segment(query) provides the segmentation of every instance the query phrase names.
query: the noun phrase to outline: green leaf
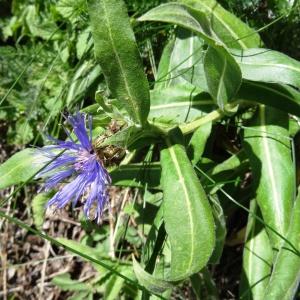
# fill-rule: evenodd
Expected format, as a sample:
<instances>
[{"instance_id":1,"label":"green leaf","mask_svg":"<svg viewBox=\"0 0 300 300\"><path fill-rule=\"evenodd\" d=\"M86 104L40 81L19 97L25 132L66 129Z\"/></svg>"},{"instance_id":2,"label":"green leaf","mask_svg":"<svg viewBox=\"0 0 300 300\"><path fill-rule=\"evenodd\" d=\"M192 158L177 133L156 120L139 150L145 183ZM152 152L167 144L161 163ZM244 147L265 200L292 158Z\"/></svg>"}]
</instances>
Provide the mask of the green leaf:
<instances>
[{"instance_id":1,"label":"green leaf","mask_svg":"<svg viewBox=\"0 0 300 300\"><path fill-rule=\"evenodd\" d=\"M264 221L275 230L282 235L286 235L290 219L293 200L295 189L295 174L294 165L292 161L292 155L288 127L288 115L275 109L260 105L257 112L256 116L251 125L244 130L244 144L246 152L249 157L250 163L254 176L254 187L256 191L256 200L261 210ZM278 249L282 242L282 238L269 230L268 231L272 245Z\"/></svg>"},{"instance_id":2,"label":"green leaf","mask_svg":"<svg viewBox=\"0 0 300 300\"><path fill-rule=\"evenodd\" d=\"M34 138L32 126L30 125L28 120L24 118L20 118L16 123L16 134L13 138L13 143L16 144L24 145L27 144Z\"/></svg>"},{"instance_id":3,"label":"green leaf","mask_svg":"<svg viewBox=\"0 0 300 300\"><path fill-rule=\"evenodd\" d=\"M204 13L209 17L209 24L211 28L212 32L216 34L221 41L229 47L240 49L244 49L251 48L259 46L260 42L260 38L258 34L251 28L237 17L226 10L215 0L180 0L180 2L195 9Z\"/></svg>"},{"instance_id":4,"label":"green leaf","mask_svg":"<svg viewBox=\"0 0 300 300\"><path fill-rule=\"evenodd\" d=\"M109 300L113 300L117 299L120 292L122 288L125 281L124 279L115 275L111 275L108 281L105 286L105 290L104 295L105 299Z\"/></svg>"},{"instance_id":5,"label":"green leaf","mask_svg":"<svg viewBox=\"0 0 300 300\"><path fill-rule=\"evenodd\" d=\"M247 299L264 299L263 296L270 277L273 258L273 253L267 233L263 225L256 220L252 215L249 215L247 227L246 240L243 255L243 269L240 286L240 299L246 300ZM250 211L257 216L258 213L258 208L255 200L252 200L250 206Z\"/></svg>"},{"instance_id":6,"label":"green leaf","mask_svg":"<svg viewBox=\"0 0 300 300\"><path fill-rule=\"evenodd\" d=\"M171 123L181 123L193 120L198 117L200 117L211 111L214 106L215 106L209 94L205 93L201 90L186 82L186 84L176 85L172 86L162 89L155 89L151 91L151 104L149 118L153 119L165 116L173 122Z\"/></svg>"},{"instance_id":7,"label":"green leaf","mask_svg":"<svg viewBox=\"0 0 300 300\"><path fill-rule=\"evenodd\" d=\"M297 87L300 87L300 62L282 53L273 50L260 48L256 49L243 50L231 49L230 51L233 56L240 66L242 73L243 78L254 81L269 82L287 84Z\"/></svg>"},{"instance_id":8,"label":"green leaf","mask_svg":"<svg viewBox=\"0 0 300 300\"><path fill-rule=\"evenodd\" d=\"M146 289L152 293L157 294L161 294L167 290L173 288L174 286L171 282L163 280L152 275L145 271L136 260L133 255L132 257L133 261L133 266L134 272L140 284L146 288Z\"/></svg>"},{"instance_id":9,"label":"green leaf","mask_svg":"<svg viewBox=\"0 0 300 300\"><path fill-rule=\"evenodd\" d=\"M209 47L206 53L204 61L204 71L206 76L206 80L209 91L215 101L222 110L224 110L227 103L232 99L233 99L240 87L242 80L242 76L241 71L238 65L232 56L226 51L224 47L220 46Z\"/></svg>"},{"instance_id":10,"label":"green leaf","mask_svg":"<svg viewBox=\"0 0 300 300\"><path fill-rule=\"evenodd\" d=\"M162 89L163 88L167 87L168 83L168 75L171 70L170 63L171 65L171 58L175 42L175 40L171 39L167 44L164 49L161 57L159 63L157 71L157 79L155 83L154 90Z\"/></svg>"},{"instance_id":11,"label":"green leaf","mask_svg":"<svg viewBox=\"0 0 300 300\"><path fill-rule=\"evenodd\" d=\"M149 98L149 89L147 80L142 67L141 60L130 24L129 18L126 12L126 8L122 0L89 0L88 3L96 57L100 65L105 77L113 98L116 98L123 103L133 121L139 124L145 124L148 114L150 105Z\"/></svg>"},{"instance_id":12,"label":"green leaf","mask_svg":"<svg viewBox=\"0 0 300 300\"><path fill-rule=\"evenodd\" d=\"M92 47L93 46L91 33L90 28L89 26L88 28L79 33L77 39L76 46L76 50L77 58L80 60Z\"/></svg>"},{"instance_id":13,"label":"green leaf","mask_svg":"<svg viewBox=\"0 0 300 300\"><path fill-rule=\"evenodd\" d=\"M214 46L218 42L222 42L227 45L239 48L258 47L259 41L259 36L245 24L237 18L226 11L214 1L189 1L183 0L184 4L178 3L171 3L163 4L149 11L141 17L140 16L139 21L156 21L173 23L198 33L209 45ZM245 37L245 35L249 35L248 38L252 37L253 39L247 41L241 38Z\"/></svg>"},{"instance_id":14,"label":"green leaf","mask_svg":"<svg viewBox=\"0 0 300 300\"><path fill-rule=\"evenodd\" d=\"M268 300L278 299L287 300L294 299L296 293L300 278L300 272L299 274L300 266L300 241L299 237L300 227L300 190L298 190L298 195L294 204L293 213L291 219L288 232L286 237L289 242L285 242L282 246L276 258L273 268L272 275L264 295L263 299Z\"/></svg>"},{"instance_id":15,"label":"green leaf","mask_svg":"<svg viewBox=\"0 0 300 300\"><path fill-rule=\"evenodd\" d=\"M151 271L152 273L155 268L155 264L158 253L161 249L163 243L165 239L165 235L166 235L163 224L163 207L162 204L157 212L150 230L148 234L146 242L143 251L142 261L146 266L146 271Z\"/></svg>"},{"instance_id":16,"label":"green leaf","mask_svg":"<svg viewBox=\"0 0 300 300\"><path fill-rule=\"evenodd\" d=\"M228 52L226 48L222 45L212 32L210 25L210 21L207 16L207 11L195 10L190 7L176 3L170 3L159 6L148 12L139 19L141 21L154 21L169 22L190 30L200 35L210 47L205 56L205 71L208 88L210 93L221 108L223 109L226 103L235 95L239 88L241 83L241 72L238 65L233 58Z\"/></svg>"},{"instance_id":17,"label":"green leaf","mask_svg":"<svg viewBox=\"0 0 300 300\"><path fill-rule=\"evenodd\" d=\"M112 184L118 186L142 187L146 184L152 188L158 188L160 185L160 180L161 168L159 163L155 163L147 164L138 163L136 164L121 165L109 173L112 179Z\"/></svg>"},{"instance_id":18,"label":"green leaf","mask_svg":"<svg viewBox=\"0 0 300 300\"><path fill-rule=\"evenodd\" d=\"M82 99L86 95L93 84L97 83L97 79L98 79L101 73L101 69L100 66L96 65L97 66L92 67L91 62L85 61L87 62L82 63L78 69L75 73L72 79L68 92L66 100L66 105L67 103L68 107L72 104L73 104Z\"/></svg>"},{"instance_id":19,"label":"green leaf","mask_svg":"<svg viewBox=\"0 0 300 300\"><path fill-rule=\"evenodd\" d=\"M187 152L191 161L193 165L197 164L200 160L204 151L207 140L211 133L212 125L212 124L213 123L209 122L199 127L193 134L188 146Z\"/></svg>"},{"instance_id":20,"label":"green leaf","mask_svg":"<svg viewBox=\"0 0 300 300\"><path fill-rule=\"evenodd\" d=\"M51 197L51 194L47 193L40 193L34 197L32 201L32 205L33 217L35 226L39 229L41 229L44 222L44 218L46 207L45 209L46 204Z\"/></svg>"},{"instance_id":21,"label":"green leaf","mask_svg":"<svg viewBox=\"0 0 300 300\"><path fill-rule=\"evenodd\" d=\"M261 83L248 81L244 81L236 97L240 100L244 100L259 103L273 107L286 112L300 117L300 93L296 90L291 87L277 84L267 83Z\"/></svg>"},{"instance_id":22,"label":"green leaf","mask_svg":"<svg viewBox=\"0 0 300 300\"><path fill-rule=\"evenodd\" d=\"M64 18L69 19L73 23L79 20L77 19L81 17L87 11L86 2L85 0L59 0L55 7L58 13L60 13Z\"/></svg>"},{"instance_id":23,"label":"green leaf","mask_svg":"<svg viewBox=\"0 0 300 300\"><path fill-rule=\"evenodd\" d=\"M87 284L79 282L79 281L71 279L71 278L69 273L65 273L60 275L55 276L52 280L53 283L61 289L65 291L85 291L89 289L89 287Z\"/></svg>"},{"instance_id":24,"label":"green leaf","mask_svg":"<svg viewBox=\"0 0 300 300\"><path fill-rule=\"evenodd\" d=\"M120 266L126 265L129 263L119 260L114 260L110 257L108 255L106 250L103 245L96 248L93 248L87 245L83 244L83 242L79 242L67 239L68 238L56 238L56 241L72 249L76 249L78 252L88 256L91 258L101 262L107 266L113 267L117 264L121 265ZM108 273L109 271L104 267L98 263L94 262L92 262L88 259L84 258L83 259L90 262L96 270L101 273ZM115 274L117 274L117 269L116 272Z\"/></svg>"},{"instance_id":25,"label":"green leaf","mask_svg":"<svg viewBox=\"0 0 300 300\"><path fill-rule=\"evenodd\" d=\"M12 185L17 184L24 182L28 180L33 176L47 163L47 159L43 156L41 154L38 150L27 148L15 154L2 164L0 166L0 189L2 189Z\"/></svg>"},{"instance_id":26,"label":"green leaf","mask_svg":"<svg viewBox=\"0 0 300 300\"><path fill-rule=\"evenodd\" d=\"M149 11L138 19L140 21L150 21L165 22L175 24L194 32L198 34L209 44L215 45L216 41L212 37L213 35L210 28L209 21L207 17L204 12L194 10L189 7L179 3L166 3L168 4L163 4Z\"/></svg>"},{"instance_id":27,"label":"green leaf","mask_svg":"<svg viewBox=\"0 0 300 300\"><path fill-rule=\"evenodd\" d=\"M76 293L74 293L70 298L69 296L68 300L93 300L93 292L91 291L80 291Z\"/></svg>"},{"instance_id":28,"label":"green leaf","mask_svg":"<svg viewBox=\"0 0 300 300\"><path fill-rule=\"evenodd\" d=\"M110 258L105 252L105 254L100 251L98 250L100 249L93 248L77 241L69 240L71 239L63 238L60 237L55 239L62 244L68 246L66 247L72 248L89 256L98 260L110 260Z\"/></svg>"},{"instance_id":29,"label":"green leaf","mask_svg":"<svg viewBox=\"0 0 300 300\"><path fill-rule=\"evenodd\" d=\"M164 198L163 197L165 227L171 246L171 268L168 280L174 281L183 279L201 270L207 263L213 251L215 240L214 223L211 209L205 193L201 184L188 158L185 150L181 143L180 133L174 133L174 138L179 139L178 142L167 141L168 148L161 150L162 183ZM180 226L178 226L178 215L180 212Z\"/></svg>"},{"instance_id":30,"label":"green leaf","mask_svg":"<svg viewBox=\"0 0 300 300\"><path fill-rule=\"evenodd\" d=\"M294 115L300 116L300 93L295 89L289 86L271 83L256 82L252 81L244 80L241 85L239 90L233 100L251 102L264 104L281 110ZM193 81L193 85L202 90L208 90L206 82L203 82L204 71L203 64L199 63L195 65L193 73L197 75L195 75ZM188 76L188 72L184 73Z\"/></svg>"},{"instance_id":31,"label":"green leaf","mask_svg":"<svg viewBox=\"0 0 300 300\"><path fill-rule=\"evenodd\" d=\"M207 175L211 177L215 182L215 183L210 191L210 194L215 194L219 189L223 187L228 180L235 178L240 174L244 174L249 168L249 163L248 158L244 150L242 150L237 153L233 155L221 163L215 166L207 171ZM203 178L203 183L208 186L211 182L207 178Z\"/></svg>"},{"instance_id":32,"label":"green leaf","mask_svg":"<svg viewBox=\"0 0 300 300\"><path fill-rule=\"evenodd\" d=\"M104 147L108 145L114 145L121 148L131 150L139 149L140 148L144 148L148 145L152 144L156 142L160 139L158 131L155 127L148 126L144 128L138 127L133 125L125 128L117 132L103 141L97 148Z\"/></svg>"},{"instance_id":33,"label":"green leaf","mask_svg":"<svg viewBox=\"0 0 300 300\"><path fill-rule=\"evenodd\" d=\"M203 45L203 41L191 31L185 29L179 28L176 32L176 37L175 41L171 40L167 45L162 56L159 66L157 77L158 78L155 84L155 89L160 89L182 84L181 85L186 84L186 81L192 82L193 78L193 73L191 72L189 73L189 77L185 76L185 79L183 76L187 70L193 69L196 64L202 61L204 56Z\"/></svg>"}]
</instances>

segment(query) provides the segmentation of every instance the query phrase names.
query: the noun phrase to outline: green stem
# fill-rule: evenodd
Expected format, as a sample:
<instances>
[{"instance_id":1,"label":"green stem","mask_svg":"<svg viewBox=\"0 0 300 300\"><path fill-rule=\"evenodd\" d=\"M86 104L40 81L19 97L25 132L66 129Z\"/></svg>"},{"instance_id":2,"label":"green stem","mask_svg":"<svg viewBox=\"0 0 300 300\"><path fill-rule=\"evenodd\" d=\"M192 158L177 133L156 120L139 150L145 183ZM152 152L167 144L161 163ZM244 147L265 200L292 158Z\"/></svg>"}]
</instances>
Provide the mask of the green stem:
<instances>
[{"instance_id":1,"label":"green stem","mask_svg":"<svg viewBox=\"0 0 300 300\"><path fill-rule=\"evenodd\" d=\"M220 109L216 109L218 110L215 110L201 118L187 124L180 125L179 127L182 132L183 135L185 135L189 134L193 132L199 127L209 122L211 122L216 121L220 119L225 115L223 111Z\"/></svg>"}]
</instances>

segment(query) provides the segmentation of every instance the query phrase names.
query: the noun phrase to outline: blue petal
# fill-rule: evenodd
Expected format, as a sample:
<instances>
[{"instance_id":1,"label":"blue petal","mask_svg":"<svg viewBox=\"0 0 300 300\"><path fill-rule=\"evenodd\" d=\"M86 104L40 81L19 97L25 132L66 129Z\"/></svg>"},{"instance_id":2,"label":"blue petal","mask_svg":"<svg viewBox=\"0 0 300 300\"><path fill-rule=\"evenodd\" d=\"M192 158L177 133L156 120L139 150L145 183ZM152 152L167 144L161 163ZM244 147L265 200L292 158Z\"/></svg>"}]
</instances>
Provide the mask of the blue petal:
<instances>
[{"instance_id":1,"label":"blue petal","mask_svg":"<svg viewBox=\"0 0 300 300\"><path fill-rule=\"evenodd\" d=\"M62 154L62 155L58 157L53 161L46 167L40 172L36 175L36 178L38 178L42 177L51 171L58 168L68 168L76 162L76 158L75 156L71 156L67 154ZM53 154L51 155L53 156L48 158L53 158L56 156Z\"/></svg>"},{"instance_id":2,"label":"blue petal","mask_svg":"<svg viewBox=\"0 0 300 300\"><path fill-rule=\"evenodd\" d=\"M74 132L81 144L86 150L91 151L92 149L91 141L90 140L86 130L85 123L85 115L81 113L78 112L75 116L69 116L68 119L69 122L72 126L74 130Z\"/></svg>"},{"instance_id":3,"label":"blue petal","mask_svg":"<svg viewBox=\"0 0 300 300\"><path fill-rule=\"evenodd\" d=\"M59 183L63 181L65 178L69 177L74 173L75 169L67 169L69 170L64 170L59 172L52 176L45 182L44 187L45 191L47 191L54 187Z\"/></svg>"}]
</instances>

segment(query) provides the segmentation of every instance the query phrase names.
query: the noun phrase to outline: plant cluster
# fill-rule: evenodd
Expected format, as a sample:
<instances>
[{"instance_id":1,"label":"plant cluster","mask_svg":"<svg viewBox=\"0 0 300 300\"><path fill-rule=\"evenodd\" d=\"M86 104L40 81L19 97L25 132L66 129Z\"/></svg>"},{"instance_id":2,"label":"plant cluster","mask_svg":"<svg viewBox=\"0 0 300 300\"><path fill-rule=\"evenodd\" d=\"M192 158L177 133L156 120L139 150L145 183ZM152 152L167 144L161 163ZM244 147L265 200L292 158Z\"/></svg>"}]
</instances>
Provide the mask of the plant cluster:
<instances>
[{"instance_id":1,"label":"plant cluster","mask_svg":"<svg viewBox=\"0 0 300 300\"><path fill-rule=\"evenodd\" d=\"M300 198L297 173L297 141L300 112L300 61L274 49L270 40L262 39L258 31L248 25L269 25L256 23L255 17L247 19L248 24L230 12L251 9L249 0L234 6L234 0L223 3L229 10L214 0L143 1L100 0L76 1L72 0L48 1L13 1L13 15L2 19L2 37L7 46L0 46L1 60L0 78L5 78L0 89L2 110L0 116L5 128L5 138L8 144L24 147L0 165L0 189L18 185L14 193L1 200L0 206L7 204L27 184L41 178L45 189L36 194L32 202L34 227L0 210L1 217L89 261L99 274L86 282L77 281L68 273L55 277L53 282L64 290L73 292L71 299L82 299L102 296L106 299L175 299L179 297L195 299L226 299L219 283L226 259L231 258L226 248L243 244L237 286L240 299L292 299L296 297L299 282L300 226ZM80 241L51 236L42 230L46 205L50 209L80 210L79 217L84 233ZM272 1L268 21L275 23L283 20L291 26L299 21L297 1ZM265 1L254 1L259 8ZM7 45L14 40L14 46Z\"/></svg>"}]
</instances>

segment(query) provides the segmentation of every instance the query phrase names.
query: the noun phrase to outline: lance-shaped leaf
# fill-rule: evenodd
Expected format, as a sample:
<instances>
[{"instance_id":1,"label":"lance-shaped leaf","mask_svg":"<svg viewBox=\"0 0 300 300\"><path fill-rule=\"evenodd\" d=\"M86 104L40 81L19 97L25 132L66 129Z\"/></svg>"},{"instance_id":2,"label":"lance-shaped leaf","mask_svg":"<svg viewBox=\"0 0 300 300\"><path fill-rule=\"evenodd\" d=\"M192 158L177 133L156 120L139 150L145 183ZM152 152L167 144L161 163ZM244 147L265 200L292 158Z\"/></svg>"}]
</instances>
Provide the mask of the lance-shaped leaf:
<instances>
[{"instance_id":1,"label":"lance-shaped leaf","mask_svg":"<svg viewBox=\"0 0 300 300\"><path fill-rule=\"evenodd\" d=\"M256 220L253 215L249 215L247 227L246 238L243 255L243 268L240 286L240 299L246 300L247 299L264 299L263 296L270 277L273 258L273 253L267 233L263 225ZM250 206L251 212L256 215L258 214L258 208L255 200L252 200Z\"/></svg>"},{"instance_id":2,"label":"lance-shaped leaf","mask_svg":"<svg viewBox=\"0 0 300 300\"><path fill-rule=\"evenodd\" d=\"M260 38L258 34L251 28L237 17L226 10L215 0L181 0L178 1L206 14L208 16L209 22L211 29L218 37L225 44L229 47L240 49L244 49L251 48L259 46Z\"/></svg>"},{"instance_id":3,"label":"lance-shaped leaf","mask_svg":"<svg viewBox=\"0 0 300 300\"><path fill-rule=\"evenodd\" d=\"M165 227L171 246L171 261L170 272L168 280L175 281L183 279L201 270L207 263L212 253L215 242L214 222L213 220L212 211L203 188L189 160L183 145L181 143L180 133L176 132L172 136L173 141L167 140L167 147L161 151L162 183L164 198L163 197Z\"/></svg>"},{"instance_id":4,"label":"lance-shaped leaf","mask_svg":"<svg viewBox=\"0 0 300 300\"><path fill-rule=\"evenodd\" d=\"M295 89L289 86L269 83L260 83L258 82L244 81L236 97L236 98L240 100L244 100L262 104L273 107L286 112L300 117L300 93Z\"/></svg>"},{"instance_id":5,"label":"lance-shaped leaf","mask_svg":"<svg viewBox=\"0 0 300 300\"><path fill-rule=\"evenodd\" d=\"M209 47L206 53L204 61L204 73L205 71L207 85L210 93L220 108L223 110L225 109L225 105L235 96L239 89L242 81L242 76L241 71L238 65L234 59L227 51L224 47L220 46Z\"/></svg>"},{"instance_id":6,"label":"lance-shaped leaf","mask_svg":"<svg viewBox=\"0 0 300 300\"><path fill-rule=\"evenodd\" d=\"M122 101L133 121L139 124L145 124L148 115L150 103L149 102L149 89L147 80L143 70L140 57L125 6L122 0L89 0L88 4L96 57L99 62L113 97Z\"/></svg>"},{"instance_id":7,"label":"lance-shaped leaf","mask_svg":"<svg viewBox=\"0 0 300 300\"><path fill-rule=\"evenodd\" d=\"M267 300L280 299L286 300L293 299L297 290L298 285L300 280L300 241L299 237L300 227L300 192L298 189L298 195L294 205L294 207L288 232L286 237L287 241L283 244L276 258L271 277L263 299Z\"/></svg>"},{"instance_id":8,"label":"lance-shaped leaf","mask_svg":"<svg viewBox=\"0 0 300 300\"><path fill-rule=\"evenodd\" d=\"M2 164L0 166L0 189L6 188L8 186L25 182L28 180L41 170L46 163L50 160L43 156L41 152L37 150L27 148L15 154Z\"/></svg>"},{"instance_id":9,"label":"lance-shaped leaf","mask_svg":"<svg viewBox=\"0 0 300 300\"><path fill-rule=\"evenodd\" d=\"M260 105L256 117L250 127L247 127L244 132L244 145L249 158L253 173L254 183L254 188L256 188L256 200L261 210L264 221L278 233L284 236L286 235L290 219L293 200L295 189L295 172L292 160L292 155L288 127L288 115L278 110ZM269 229L268 230L269 235L273 247L279 248L282 243L282 238Z\"/></svg>"},{"instance_id":10,"label":"lance-shaped leaf","mask_svg":"<svg viewBox=\"0 0 300 300\"><path fill-rule=\"evenodd\" d=\"M268 49L264 49L260 48L256 49L243 50L231 49L230 51L233 56L239 64L242 71L242 76L246 79L255 81L270 82L287 84L292 85L296 87L300 87L300 62L282 53Z\"/></svg>"}]
</instances>

